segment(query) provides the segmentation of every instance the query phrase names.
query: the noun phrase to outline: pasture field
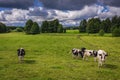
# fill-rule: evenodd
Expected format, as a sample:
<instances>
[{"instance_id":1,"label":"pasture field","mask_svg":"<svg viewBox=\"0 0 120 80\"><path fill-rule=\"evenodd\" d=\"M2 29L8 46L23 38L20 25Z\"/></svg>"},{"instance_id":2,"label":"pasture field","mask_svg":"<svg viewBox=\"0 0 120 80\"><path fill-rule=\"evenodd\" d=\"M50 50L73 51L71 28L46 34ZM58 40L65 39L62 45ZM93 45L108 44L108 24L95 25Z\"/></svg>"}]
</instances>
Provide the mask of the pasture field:
<instances>
[{"instance_id":1,"label":"pasture field","mask_svg":"<svg viewBox=\"0 0 120 80\"><path fill-rule=\"evenodd\" d=\"M88 35L90 36L78 34L54 34L56 33L50 34L28 35L23 34L25 33L7 33L5 34L0 34L0 80L120 80L120 37L112 37L108 36L102 37L94 35ZM73 59L71 54L70 52L72 48L83 48L81 47L85 47L88 49L93 49L95 50L102 49L108 52L108 56L104 65L100 68L98 68L97 62L94 62L94 58L89 56L88 61L83 61L81 58L77 59ZM26 53L24 63L18 63L17 50L19 47L23 47L26 51Z\"/></svg>"}]
</instances>

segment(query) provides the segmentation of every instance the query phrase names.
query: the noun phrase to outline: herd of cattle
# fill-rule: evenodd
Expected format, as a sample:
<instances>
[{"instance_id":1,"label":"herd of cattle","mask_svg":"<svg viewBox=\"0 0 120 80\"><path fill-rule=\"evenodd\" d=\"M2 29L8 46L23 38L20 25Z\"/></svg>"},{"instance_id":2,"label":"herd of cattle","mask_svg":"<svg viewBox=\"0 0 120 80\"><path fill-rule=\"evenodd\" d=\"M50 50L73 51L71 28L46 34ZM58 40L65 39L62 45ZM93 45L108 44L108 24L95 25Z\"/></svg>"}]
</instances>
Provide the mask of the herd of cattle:
<instances>
[{"instance_id":1,"label":"herd of cattle","mask_svg":"<svg viewBox=\"0 0 120 80\"><path fill-rule=\"evenodd\" d=\"M73 58L79 58L81 56L83 60L87 60L89 56L94 56L94 60L97 61L98 61L98 65L99 67L103 65L103 61L104 63L107 55L108 57L108 54L103 50L88 50L85 48L78 49L74 48L72 50L72 54ZM25 53L25 50L22 48L21 48L17 50L18 57L20 62L23 61Z\"/></svg>"},{"instance_id":2,"label":"herd of cattle","mask_svg":"<svg viewBox=\"0 0 120 80\"><path fill-rule=\"evenodd\" d=\"M94 56L94 60L97 61L98 61L98 65L99 67L103 65L103 61L104 63L107 55L108 57L108 54L103 50L88 50L85 48L78 49L74 48L72 50L72 54L74 58L80 57L80 56L84 59L82 60L87 60L89 56Z\"/></svg>"}]
</instances>

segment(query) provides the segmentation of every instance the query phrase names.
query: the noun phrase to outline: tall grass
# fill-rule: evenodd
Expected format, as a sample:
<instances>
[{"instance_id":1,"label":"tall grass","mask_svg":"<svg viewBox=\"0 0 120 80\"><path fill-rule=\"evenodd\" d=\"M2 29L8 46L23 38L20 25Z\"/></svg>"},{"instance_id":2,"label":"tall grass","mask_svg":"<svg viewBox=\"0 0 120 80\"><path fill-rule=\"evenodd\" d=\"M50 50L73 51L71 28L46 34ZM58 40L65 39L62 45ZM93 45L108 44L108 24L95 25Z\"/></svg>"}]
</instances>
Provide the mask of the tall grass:
<instances>
[{"instance_id":1,"label":"tall grass","mask_svg":"<svg viewBox=\"0 0 120 80\"><path fill-rule=\"evenodd\" d=\"M120 38L110 37L102 37L91 35L87 36L87 35L84 36L80 34L78 38L78 34L68 35L70 34L48 34L30 35L26 35L23 33L8 33L6 34L0 34L0 80L119 80L120 78L119 74L120 72L120 48ZM103 49L108 52L109 55L103 67L99 68L98 69L97 62L94 62L94 61L93 57L89 57L88 61L84 61L80 58L81 59L73 59L70 52L72 48L82 48L80 47L85 47L88 49L95 49L93 50ZM16 50L20 47L21 47L25 48L26 52L25 59L24 63L18 63L17 51Z\"/></svg>"}]
</instances>

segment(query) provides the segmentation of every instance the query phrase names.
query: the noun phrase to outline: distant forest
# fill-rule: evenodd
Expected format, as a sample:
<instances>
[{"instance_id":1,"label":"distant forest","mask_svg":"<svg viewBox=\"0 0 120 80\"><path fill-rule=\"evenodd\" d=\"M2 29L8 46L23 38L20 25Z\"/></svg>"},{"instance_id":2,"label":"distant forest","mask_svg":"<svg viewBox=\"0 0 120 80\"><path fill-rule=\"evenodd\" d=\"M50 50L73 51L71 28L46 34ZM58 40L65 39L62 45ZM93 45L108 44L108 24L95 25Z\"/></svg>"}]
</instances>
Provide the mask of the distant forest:
<instances>
[{"instance_id":1,"label":"distant forest","mask_svg":"<svg viewBox=\"0 0 120 80\"><path fill-rule=\"evenodd\" d=\"M74 26L70 27L72 26L68 27L63 27L62 23L61 25L60 23L58 19L57 19L50 21L43 21L40 27L37 22L33 22L32 20L28 20L25 25L24 27L16 26L7 26L4 24L0 22L0 33L11 32L11 31L22 32L24 31L26 34L32 34L47 33L65 33L67 29L75 29L79 30L80 33L86 33L90 34L97 33L101 32L101 31L105 33L114 33L118 35L116 36L120 36L120 16L114 16L111 18L107 18L103 20L102 20L99 18L91 18L87 20L85 19L81 20L80 25L78 26L72 27Z\"/></svg>"}]
</instances>

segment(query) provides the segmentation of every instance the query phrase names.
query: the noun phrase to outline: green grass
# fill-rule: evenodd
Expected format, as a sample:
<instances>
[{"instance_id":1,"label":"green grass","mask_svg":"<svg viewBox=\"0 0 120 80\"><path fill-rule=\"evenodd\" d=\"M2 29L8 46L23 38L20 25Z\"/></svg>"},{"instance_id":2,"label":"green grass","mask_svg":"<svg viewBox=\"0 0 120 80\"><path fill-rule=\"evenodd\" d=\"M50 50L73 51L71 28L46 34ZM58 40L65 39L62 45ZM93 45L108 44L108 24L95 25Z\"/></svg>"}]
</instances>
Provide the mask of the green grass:
<instances>
[{"instance_id":1,"label":"green grass","mask_svg":"<svg viewBox=\"0 0 120 80\"><path fill-rule=\"evenodd\" d=\"M78 35L79 31L80 30L66 30L66 33L70 33L74 34L72 33L76 34L77 33Z\"/></svg>"},{"instance_id":2,"label":"green grass","mask_svg":"<svg viewBox=\"0 0 120 80\"><path fill-rule=\"evenodd\" d=\"M120 37L108 37L110 36L101 37L96 35L92 35L88 36L83 34L74 34L48 34L30 35L26 35L23 33L9 33L5 34L0 34L0 80L119 80L120 78L119 73L120 75ZM85 47L88 49L93 49L97 50L99 49L103 49L109 53L109 55L103 67L99 68L98 69L97 62L94 62L94 61L93 57L89 57L88 61L84 61L80 58L81 59L73 59L70 53L68 52L70 52L72 48L82 48L80 47ZM24 63L18 63L17 51L16 50L20 47L21 47L25 48L26 52L25 59Z\"/></svg>"}]
</instances>

